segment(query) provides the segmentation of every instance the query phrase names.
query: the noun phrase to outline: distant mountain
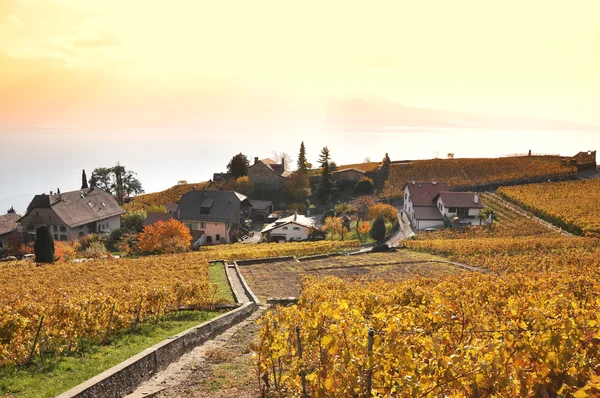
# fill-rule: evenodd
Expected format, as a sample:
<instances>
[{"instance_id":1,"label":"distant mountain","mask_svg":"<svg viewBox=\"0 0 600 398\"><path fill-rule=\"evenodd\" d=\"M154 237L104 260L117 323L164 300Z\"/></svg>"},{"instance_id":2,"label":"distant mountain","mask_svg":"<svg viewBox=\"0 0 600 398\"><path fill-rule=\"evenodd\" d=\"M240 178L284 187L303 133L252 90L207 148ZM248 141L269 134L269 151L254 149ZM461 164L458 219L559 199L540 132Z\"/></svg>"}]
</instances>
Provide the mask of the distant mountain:
<instances>
[{"instance_id":1,"label":"distant mountain","mask_svg":"<svg viewBox=\"0 0 600 398\"><path fill-rule=\"evenodd\" d=\"M330 100L327 107L327 120L329 124L343 128L385 127L432 127L455 128L488 128L521 129L568 130L600 130L600 127L590 126L576 123L525 117L480 114L439 110L406 106L380 98L369 99L359 98Z\"/></svg>"}]
</instances>

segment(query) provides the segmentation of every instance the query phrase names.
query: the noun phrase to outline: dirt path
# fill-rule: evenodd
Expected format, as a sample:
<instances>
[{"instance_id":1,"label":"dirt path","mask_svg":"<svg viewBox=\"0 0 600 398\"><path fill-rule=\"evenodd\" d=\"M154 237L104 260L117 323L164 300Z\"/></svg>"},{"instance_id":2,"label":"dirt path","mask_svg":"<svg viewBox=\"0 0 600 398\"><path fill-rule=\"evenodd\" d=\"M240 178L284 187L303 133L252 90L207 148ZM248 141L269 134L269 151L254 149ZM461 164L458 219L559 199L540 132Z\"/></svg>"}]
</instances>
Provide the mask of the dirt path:
<instances>
[{"instance_id":1,"label":"dirt path","mask_svg":"<svg viewBox=\"0 0 600 398\"><path fill-rule=\"evenodd\" d=\"M259 396L257 380L250 345L256 338L258 331L257 320L264 312L267 307L262 307L245 321L229 329L221 335L181 357L179 361L171 365L165 370L140 386L134 393L126 396L130 398L152 397L171 398L180 397L189 398L193 397L222 398L236 397L243 398L254 398Z\"/></svg>"}]
</instances>

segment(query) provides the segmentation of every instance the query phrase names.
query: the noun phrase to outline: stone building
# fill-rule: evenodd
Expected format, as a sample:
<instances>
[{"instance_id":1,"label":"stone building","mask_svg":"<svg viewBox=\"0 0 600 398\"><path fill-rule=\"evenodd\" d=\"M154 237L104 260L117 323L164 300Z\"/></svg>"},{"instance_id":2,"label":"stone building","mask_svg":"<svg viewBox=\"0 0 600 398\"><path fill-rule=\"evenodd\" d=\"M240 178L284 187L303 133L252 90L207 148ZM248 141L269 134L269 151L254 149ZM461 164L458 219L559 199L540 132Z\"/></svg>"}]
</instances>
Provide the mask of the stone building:
<instances>
[{"instance_id":1,"label":"stone building","mask_svg":"<svg viewBox=\"0 0 600 398\"><path fill-rule=\"evenodd\" d=\"M255 156L254 163L248 169L248 177L251 182L256 186L256 185L273 189L281 189L289 176L291 172L285 170L284 160L280 163L268 158L260 160Z\"/></svg>"}]
</instances>

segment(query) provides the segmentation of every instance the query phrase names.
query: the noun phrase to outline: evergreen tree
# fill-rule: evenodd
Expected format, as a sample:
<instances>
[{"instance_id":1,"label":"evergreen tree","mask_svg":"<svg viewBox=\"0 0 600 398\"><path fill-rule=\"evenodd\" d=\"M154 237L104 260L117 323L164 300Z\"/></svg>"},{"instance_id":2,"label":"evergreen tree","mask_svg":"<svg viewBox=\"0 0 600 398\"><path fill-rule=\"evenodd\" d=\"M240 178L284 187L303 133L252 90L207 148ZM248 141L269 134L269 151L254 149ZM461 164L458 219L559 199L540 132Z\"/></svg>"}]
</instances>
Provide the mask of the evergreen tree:
<instances>
[{"instance_id":1,"label":"evergreen tree","mask_svg":"<svg viewBox=\"0 0 600 398\"><path fill-rule=\"evenodd\" d=\"M54 263L54 240L47 226L39 226L36 231L36 240L34 244L34 250L36 258L36 262L41 263Z\"/></svg>"},{"instance_id":2,"label":"evergreen tree","mask_svg":"<svg viewBox=\"0 0 600 398\"><path fill-rule=\"evenodd\" d=\"M88 183L86 173L84 169L82 171L82 182L81 189L88 189Z\"/></svg>"},{"instance_id":3,"label":"evergreen tree","mask_svg":"<svg viewBox=\"0 0 600 398\"><path fill-rule=\"evenodd\" d=\"M7 210L7 214L16 213L16 212L13 206L12 206Z\"/></svg>"},{"instance_id":4,"label":"evergreen tree","mask_svg":"<svg viewBox=\"0 0 600 398\"><path fill-rule=\"evenodd\" d=\"M248 159L245 154L239 153L233 157L230 161L227 166L227 171L231 178L236 179L248 175L248 171L249 163Z\"/></svg>"},{"instance_id":5,"label":"evergreen tree","mask_svg":"<svg viewBox=\"0 0 600 398\"><path fill-rule=\"evenodd\" d=\"M383 240L385 239L386 229L385 222L383 216L379 215L374 222L370 234L371 232L371 237L379 243L384 241Z\"/></svg>"},{"instance_id":6,"label":"evergreen tree","mask_svg":"<svg viewBox=\"0 0 600 398\"><path fill-rule=\"evenodd\" d=\"M322 170L321 179L318 191L318 196L323 200L327 200L333 191L333 183L331 179L330 164L330 153L328 147L324 147L320 153L319 162Z\"/></svg>"},{"instance_id":7,"label":"evergreen tree","mask_svg":"<svg viewBox=\"0 0 600 398\"><path fill-rule=\"evenodd\" d=\"M297 170L300 172L306 172L308 171L308 167L306 157L305 147L303 142L302 140L301 144L297 162Z\"/></svg>"}]
</instances>

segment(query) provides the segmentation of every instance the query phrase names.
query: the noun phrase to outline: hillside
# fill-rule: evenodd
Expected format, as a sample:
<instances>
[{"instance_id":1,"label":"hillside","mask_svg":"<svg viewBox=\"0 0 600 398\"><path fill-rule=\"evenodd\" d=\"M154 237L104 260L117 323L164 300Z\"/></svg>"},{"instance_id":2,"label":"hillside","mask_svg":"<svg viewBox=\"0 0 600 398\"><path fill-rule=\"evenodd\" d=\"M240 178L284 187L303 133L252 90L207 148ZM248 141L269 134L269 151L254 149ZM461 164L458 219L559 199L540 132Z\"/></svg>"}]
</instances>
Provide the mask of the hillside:
<instances>
[{"instance_id":1,"label":"hillside","mask_svg":"<svg viewBox=\"0 0 600 398\"><path fill-rule=\"evenodd\" d=\"M131 212L137 210L146 210L153 205L163 205L170 203L178 202L182 195L193 190L207 188L210 183L208 182L202 182L198 183L176 185L163 191L152 193L135 196L128 202L123 205L123 207L126 211Z\"/></svg>"},{"instance_id":2,"label":"hillside","mask_svg":"<svg viewBox=\"0 0 600 398\"><path fill-rule=\"evenodd\" d=\"M388 181L382 192L382 197L399 196L403 195L402 189L407 182L414 181L430 181L434 180L446 182L452 188L465 188L476 186L510 184L516 182L532 182L536 180L563 177L575 174L578 170L573 166L563 165L559 156L522 156L518 157L490 158L438 159L412 161L414 162L391 164Z\"/></svg>"}]
</instances>

